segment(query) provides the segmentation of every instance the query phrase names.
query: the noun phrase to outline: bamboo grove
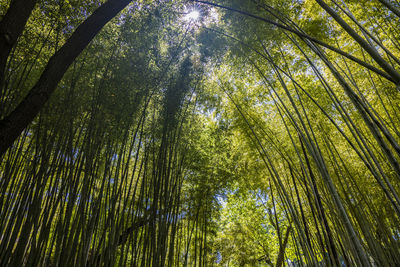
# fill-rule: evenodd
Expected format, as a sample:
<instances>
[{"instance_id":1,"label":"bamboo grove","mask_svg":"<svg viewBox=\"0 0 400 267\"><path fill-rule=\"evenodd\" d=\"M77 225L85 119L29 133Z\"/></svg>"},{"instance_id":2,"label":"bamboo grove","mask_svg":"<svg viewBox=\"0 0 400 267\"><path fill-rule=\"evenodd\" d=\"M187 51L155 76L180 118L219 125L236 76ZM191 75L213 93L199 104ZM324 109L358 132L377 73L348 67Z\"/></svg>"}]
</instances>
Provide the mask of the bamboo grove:
<instances>
[{"instance_id":1,"label":"bamboo grove","mask_svg":"<svg viewBox=\"0 0 400 267\"><path fill-rule=\"evenodd\" d=\"M0 0L0 266L398 266L400 262L400 4L397 0L238 0L222 1L34 0Z\"/></svg>"}]
</instances>

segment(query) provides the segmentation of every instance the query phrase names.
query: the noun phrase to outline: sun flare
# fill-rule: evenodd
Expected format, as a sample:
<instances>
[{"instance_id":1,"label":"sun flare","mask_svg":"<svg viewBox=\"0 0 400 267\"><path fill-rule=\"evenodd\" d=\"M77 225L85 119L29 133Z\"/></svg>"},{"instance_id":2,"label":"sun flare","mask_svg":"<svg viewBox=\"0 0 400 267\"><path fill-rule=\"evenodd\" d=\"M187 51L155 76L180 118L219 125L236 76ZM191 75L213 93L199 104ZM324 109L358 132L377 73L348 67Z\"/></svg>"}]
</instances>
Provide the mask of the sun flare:
<instances>
[{"instance_id":1,"label":"sun flare","mask_svg":"<svg viewBox=\"0 0 400 267\"><path fill-rule=\"evenodd\" d=\"M192 21L197 20L200 16L200 15L199 11L195 10L193 11L192 11L186 14L185 18L184 16L185 20L189 21Z\"/></svg>"}]
</instances>

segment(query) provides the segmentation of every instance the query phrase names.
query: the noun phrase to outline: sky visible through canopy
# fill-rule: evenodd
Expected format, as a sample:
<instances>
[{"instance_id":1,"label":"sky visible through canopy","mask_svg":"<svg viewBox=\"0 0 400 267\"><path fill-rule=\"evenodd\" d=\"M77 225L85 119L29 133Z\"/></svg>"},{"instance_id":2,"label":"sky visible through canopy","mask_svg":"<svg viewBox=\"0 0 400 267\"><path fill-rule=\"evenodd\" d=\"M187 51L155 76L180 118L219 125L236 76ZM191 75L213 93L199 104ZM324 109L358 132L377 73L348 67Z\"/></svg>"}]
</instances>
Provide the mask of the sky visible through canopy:
<instances>
[{"instance_id":1,"label":"sky visible through canopy","mask_svg":"<svg viewBox=\"0 0 400 267\"><path fill-rule=\"evenodd\" d=\"M248 0L180 1L80 0L0 0L0 266L336 266L398 266L400 259L400 6L396 0L329 1L325 0Z\"/></svg>"}]
</instances>

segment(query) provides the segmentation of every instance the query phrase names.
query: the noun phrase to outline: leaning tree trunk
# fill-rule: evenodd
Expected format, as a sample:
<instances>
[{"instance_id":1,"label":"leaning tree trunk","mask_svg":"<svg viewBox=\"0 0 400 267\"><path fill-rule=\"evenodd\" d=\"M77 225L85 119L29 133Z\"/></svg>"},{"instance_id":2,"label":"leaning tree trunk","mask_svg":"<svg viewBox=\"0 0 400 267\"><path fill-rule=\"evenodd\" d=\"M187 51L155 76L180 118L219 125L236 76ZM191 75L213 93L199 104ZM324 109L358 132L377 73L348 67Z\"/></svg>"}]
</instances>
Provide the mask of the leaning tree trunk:
<instances>
[{"instance_id":1,"label":"leaning tree trunk","mask_svg":"<svg viewBox=\"0 0 400 267\"><path fill-rule=\"evenodd\" d=\"M400 10L387 0L377 0L380 2L385 6L391 11L399 17L400 17Z\"/></svg>"},{"instance_id":2,"label":"leaning tree trunk","mask_svg":"<svg viewBox=\"0 0 400 267\"><path fill-rule=\"evenodd\" d=\"M38 82L33 87L28 94L23 100L10 114L0 121L0 155L4 154L7 149L11 146L25 128L30 124L46 103L69 67L80 54L97 34L106 24L131 2L131 0L109 0L98 8L93 14L80 25L66 42L50 59Z\"/></svg>"},{"instance_id":3,"label":"leaning tree trunk","mask_svg":"<svg viewBox=\"0 0 400 267\"><path fill-rule=\"evenodd\" d=\"M7 62L8 57L12 49L17 42L19 37L23 31L27 21L37 1L38 0L13 0L11 3L9 8L0 23L0 89L3 85L5 74L5 69Z\"/></svg>"}]
</instances>

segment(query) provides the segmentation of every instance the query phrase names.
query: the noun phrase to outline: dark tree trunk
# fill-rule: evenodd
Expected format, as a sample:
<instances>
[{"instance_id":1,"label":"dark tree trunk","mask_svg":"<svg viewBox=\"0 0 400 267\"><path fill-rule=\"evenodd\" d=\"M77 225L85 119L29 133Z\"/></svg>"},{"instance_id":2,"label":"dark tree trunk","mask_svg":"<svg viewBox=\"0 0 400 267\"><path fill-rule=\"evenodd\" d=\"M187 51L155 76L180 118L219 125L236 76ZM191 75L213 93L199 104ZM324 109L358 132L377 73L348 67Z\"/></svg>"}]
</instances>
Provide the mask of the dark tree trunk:
<instances>
[{"instance_id":1,"label":"dark tree trunk","mask_svg":"<svg viewBox=\"0 0 400 267\"><path fill-rule=\"evenodd\" d=\"M23 31L27 21L37 1L38 0L13 0L11 3L9 8L0 23L0 87L3 86L4 79L5 75L5 69L7 62L8 57L13 47L16 43L19 37Z\"/></svg>"},{"instance_id":2,"label":"dark tree trunk","mask_svg":"<svg viewBox=\"0 0 400 267\"><path fill-rule=\"evenodd\" d=\"M397 16L400 18L400 10L397 8L391 3L387 0L377 0L380 2L385 6Z\"/></svg>"},{"instance_id":3,"label":"dark tree trunk","mask_svg":"<svg viewBox=\"0 0 400 267\"><path fill-rule=\"evenodd\" d=\"M90 42L103 27L107 23L131 2L131 0L109 0L101 6L87 19L80 25L66 42L51 58L48 63L39 80L19 105L6 117L0 121L0 155L3 155L7 149L11 146L25 128L30 124L46 103L69 67Z\"/></svg>"}]
</instances>

